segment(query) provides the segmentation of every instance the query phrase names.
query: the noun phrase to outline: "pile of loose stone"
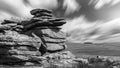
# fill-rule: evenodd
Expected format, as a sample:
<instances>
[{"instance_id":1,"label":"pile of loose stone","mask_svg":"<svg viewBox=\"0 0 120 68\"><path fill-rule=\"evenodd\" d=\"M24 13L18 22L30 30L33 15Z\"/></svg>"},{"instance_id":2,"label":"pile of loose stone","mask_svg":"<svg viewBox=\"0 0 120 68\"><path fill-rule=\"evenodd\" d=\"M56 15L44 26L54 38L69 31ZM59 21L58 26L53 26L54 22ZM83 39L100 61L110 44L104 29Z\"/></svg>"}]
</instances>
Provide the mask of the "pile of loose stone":
<instances>
[{"instance_id":1,"label":"pile of loose stone","mask_svg":"<svg viewBox=\"0 0 120 68\"><path fill-rule=\"evenodd\" d=\"M120 64L119 60L118 62L107 58L99 57L100 56L89 58L91 57L86 57L78 58L69 51L65 51L65 50L67 47L65 43L66 35L61 31L60 30L61 28L59 27L66 23L64 20L65 19L61 19L54 17L54 16L50 10L42 9L35 9L30 12L33 17L29 19L19 21L14 19L12 20L4 20L0 25L0 66L3 65L21 65L19 66L24 65L22 66L30 65L37 66L41 68L99 68L112 68L117 67L115 68L120 68ZM19 68L13 66L10 68ZM5 68L7 67L3 67L1 68ZM23 68L27 68L29 67L25 67Z\"/></svg>"}]
</instances>

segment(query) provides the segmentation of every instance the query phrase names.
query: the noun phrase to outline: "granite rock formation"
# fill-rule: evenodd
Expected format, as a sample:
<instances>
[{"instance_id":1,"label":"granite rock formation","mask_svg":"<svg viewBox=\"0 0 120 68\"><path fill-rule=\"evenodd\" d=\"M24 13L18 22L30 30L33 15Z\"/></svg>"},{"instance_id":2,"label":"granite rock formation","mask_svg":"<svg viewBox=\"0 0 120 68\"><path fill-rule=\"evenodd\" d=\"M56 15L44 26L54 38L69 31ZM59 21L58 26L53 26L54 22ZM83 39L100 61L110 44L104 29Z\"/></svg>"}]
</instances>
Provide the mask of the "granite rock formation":
<instances>
[{"instance_id":1,"label":"granite rock formation","mask_svg":"<svg viewBox=\"0 0 120 68\"><path fill-rule=\"evenodd\" d=\"M0 34L0 64L13 64L17 62L18 63L26 61L30 61L31 60L32 62L32 57L37 56L41 56L41 52L40 54L39 49L41 45L40 39L39 41L37 38L34 38L23 34L21 34L18 32L14 30L10 30L11 29L7 30L3 30Z\"/></svg>"},{"instance_id":2,"label":"granite rock formation","mask_svg":"<svg viewBox=\"0 0 120 68\"><path fill-rule=\"evenodd\" d=\"M0 67L3 68L120 68L120 60L119 61L106 57L108 58L98 56L96 57L79 57L79 58L77 57L69 51L65 51L65 50L67 47L65 43L66 35L62 32L60 30L61 28L59 27L66 23L64 19L60 19L55 17L54 16L50 10L42 9L35 9L30 12L33 17L29 19L25 20L18 21L14 19L12 20L3 20L5 21L0 24Z\"/></svg>"},{"instance_id":3,"label":"granite rock formation","mask_svg":"<svg viewBox=\"0 0 120 68\"><path fill-rule=\"evenodd\" d=\"M58 26L61 26L66 23L63 19L56 18L53 16L51 11L43 9L35 9L30 12L33 16L30 20L19 21L9 20L3 20L5 21L1 23L0 30L0 64L13 64L17 62L21 63L26 62L34 62L39 63L38 60L34 60L33 58L37 57L41 57L41 56L46 54L47 53L53 53L62 51L66 49L65 39L66 37L64 33L59 30L62 29Z\"/></svg>"}]
</instances>

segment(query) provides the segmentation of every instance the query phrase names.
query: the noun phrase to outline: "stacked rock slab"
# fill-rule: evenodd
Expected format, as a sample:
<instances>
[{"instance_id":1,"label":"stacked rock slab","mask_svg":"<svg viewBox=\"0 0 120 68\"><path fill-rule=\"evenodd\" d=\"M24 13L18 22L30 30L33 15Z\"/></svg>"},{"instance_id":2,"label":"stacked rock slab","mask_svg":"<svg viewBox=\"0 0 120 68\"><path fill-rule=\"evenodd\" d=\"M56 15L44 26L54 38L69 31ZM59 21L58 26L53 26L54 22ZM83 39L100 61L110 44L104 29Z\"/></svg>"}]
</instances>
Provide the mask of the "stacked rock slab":
<instances>
[{"instance_id":1,"label":"stacked rock slab","mask_svg":"<svg viewBox=\"0 0 120 68\"><path fill-rule=\"evenodd\" d=\"M65 43L65 36L63 32L61 32L59 26L60 26L66 23L64 21L63 19L57 19L53 16L51 11L46 10L42 9L36 9L31 11L31 14L35 16L31 19L19 22L17 21L5 20L0 26L0 68L120 68L120 57L114 57L114 58L98 56L96 57L91 57L89 56L78 58L68 51L63 51L66 47L64 41ZM52 53L44 55L45 52L54 52L56 53ZM7 66L6 65L7 64L12 65L16 65L15 66ZM58 51L62 51L63 52L58 52ZM19 65L21 66L16 66L17 65ZM28 65L29 67L26 66ZM2 64L6 64L4 65ZM44 56L41 56L42 55ZM34 66L31 66L32 65Z\"/></svg>"},{"instance_id":2,"label":"stacked rock slab","mask_svg":"<svg viewBox=\"0 0 120 68\"><path fill-rule=\"evenodd\" d=\"M15 24L17 23L12 23L12 22L8 24L6 21L4 21L0 27L0 64L16 64L14 65L19 64L23 64L25 62L32 62L36 61L32 59L35 57L37 57L41 56L41 52L40 54L39 49L41 45L41 41L37 38L31 37L21 33L22 29L22 26ZM7 24L5 24L6 22Z\"/></svg>"},{"instance_id":3,"label":"stacked rock slab","mask_svg":"<svg viewBox=\"0 0 120 68\"><path fill-rule=\"evenodd\" d=\"M48 10L42 9L35 9L30 12L33 16L34 15L32 19L28 22L23 24L23 25L25 28L25 33L28 35L34 36L35 38L35 36L39 37L42 41L42 45L44 46L41 46L40 50L42 54L47 53L45 52L49 52L51 53L61 51L66 49L65 41L66 35L61 31L60 30L61 28L59 27L66 23L64 20L64 19L55 18L52 14L52 12Z\"/></svg>"},{"instance_id":4,"label":"stacked rock slab","mask_svg":"<svg viewBox=\"0 0 120 68\"><path fill-rule=\"evenodd\" d=\"M66 23L63 19L56 18L53 16L51 11L43 9L35 9L31 11L31 14L34 15L31 19L22 21L10 20L3 20L5 21L1 23L0 28L0 64L14 64L28 62L32 62L39 63L39 60L36 58L40 57L46 53L53 53L65 50L66 48L65 41L65 37L66 37L64 33L60 31L61 28L59 27Z\"/></svg>"}]
</instances>

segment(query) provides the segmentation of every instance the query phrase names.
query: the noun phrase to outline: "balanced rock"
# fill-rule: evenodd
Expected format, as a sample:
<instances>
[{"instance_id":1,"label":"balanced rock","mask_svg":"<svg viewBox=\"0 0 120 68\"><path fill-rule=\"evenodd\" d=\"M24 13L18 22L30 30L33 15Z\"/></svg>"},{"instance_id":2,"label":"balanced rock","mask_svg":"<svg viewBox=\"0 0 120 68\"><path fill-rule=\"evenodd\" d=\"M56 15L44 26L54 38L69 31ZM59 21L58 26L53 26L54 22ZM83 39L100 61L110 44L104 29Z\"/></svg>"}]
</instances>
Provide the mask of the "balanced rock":
<instances>
[{"instance_id":1,"label":"balanced rock","mask_svg":"<svg viewBox=\"0 0 120 68\"><path fill-rule=\"evenodd\" d=\"M61 51L66 49L66 46L65 41L66 37L65 32L64 34L61 30L60 32L60 27L58 26L61 26L66 23L64 20L65 19L53 18L49 19L45 18L44 19L40 17L35 17L35 13L36 14L43 14L44 12L46 13L47 12L49 15L49 13L52 14L49 12L46 11L49 11L50 10L44 10L44 11L41 9L35 9L31 11L31 14L34 15L34 16L31 20L31 21L26 24L28 25L24 25L25 30L25 34L31 36L35 37L31 34L33 33L42 40L43 44L45 47L47 51L45 52L51 52L49 53L54 52L56 52ZM42 15L45 16L47 15Z\"/></svg>"},{"instance_id":2,"label":"balanced rock","mask_svg":"<svg viewBox=\"0 0 120 68\"><path fill-rule=\"evenodd\" d=\"M44 13L42 12L46 13L44 12L49 13L50 13L51 15L52 11L44 9L34 9L29 12L33 15L34 15L38 13Z\"/></svg>"},{"instance_id":3,"label":"balanced rock","mask_svg":"<svg viewBox=\"0 0 120 68\"><path fill-rule=\"evenodd\" d=\"M34 18L39 17L44 18L48 17L52 18L53 16L52 12L50 10L40 9L33 9L33 11L32 9L30 13L35 16L34 17Z\"/></svg>"}]
</instances>

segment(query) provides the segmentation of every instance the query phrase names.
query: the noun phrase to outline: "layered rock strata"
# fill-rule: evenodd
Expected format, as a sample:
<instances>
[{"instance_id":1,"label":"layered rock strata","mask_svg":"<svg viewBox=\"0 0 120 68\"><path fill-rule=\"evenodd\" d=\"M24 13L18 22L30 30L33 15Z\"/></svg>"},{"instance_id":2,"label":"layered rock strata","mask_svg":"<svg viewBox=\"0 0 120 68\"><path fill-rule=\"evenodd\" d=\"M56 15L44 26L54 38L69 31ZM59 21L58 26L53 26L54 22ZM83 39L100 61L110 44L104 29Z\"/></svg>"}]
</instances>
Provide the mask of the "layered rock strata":
<instances>
[{"instance_id":1,"label":"layered rock strata","mask_svg":"<svg viewBox=\"0 0 120 68\"><path fill-rule=\"evenodd\" d=\"M42 46L40 50L42 53L42 49L44 48L46 48L46 53L47 52L51 52L50 53L61 51L66 49L65 38L66 38L65 33L64 33L61 31L60 30L61 28L59 27L66 23L64 20L64 19L55 18L52 14L52 12L47 10L41 9L35 9L31 11L31 14L34 15L32 19L27 23L23 23L24 28L25 27L24 31L25 29L25 34L32 36L35 36L39 37L41 39L44 46L43 47ZM34 35L33 34L34 32ZM45 49L43 50L44 51Z\"/></svg>"},{"instance_id":2,"label":"layered rock strata","mask_svg":"<svg viewBox=\"0 0 120 68\"><path fill-rule=\"evenodd\" d=\"M66 23L64 20L64 19L55 18L51 11L44 9L35 9L30 12L33 17L29 19L25 20L21 20L19 21L14 19L12 20L3 20L5 21L0 24L0 67L3 68L120 68L120 60L118 61L119 58L117 58L117 60L112 59L108 57L99 57L101 56L93 57L77 57L69 51L64 51L67 47L65 43L66 35L62 32L60 30L61 28L59 27Z\"/></svg>"},{"instance_id":3,"label":"layered rock strata","mask_svg":"<svg viewBox=\"0 0 120 68\"><path fill-rule=\"evenodd\" d=\"M56 18L53 16L51 11L43 9L35 9L30 12L33 16L31 19L27 20L20 21L12 20L3 20L5 21L1 23L0 30L0 64L12 64L28 62L32 62L39 63L39 60L36 60L37 57L41 57L41 56L46 54L47 53L53 53L62 51L66 49L65 40L66 37L63 32L60 31L61 28L58 26L61 26L66 23L63 19Z\"/></svg>"}]
</instances>

